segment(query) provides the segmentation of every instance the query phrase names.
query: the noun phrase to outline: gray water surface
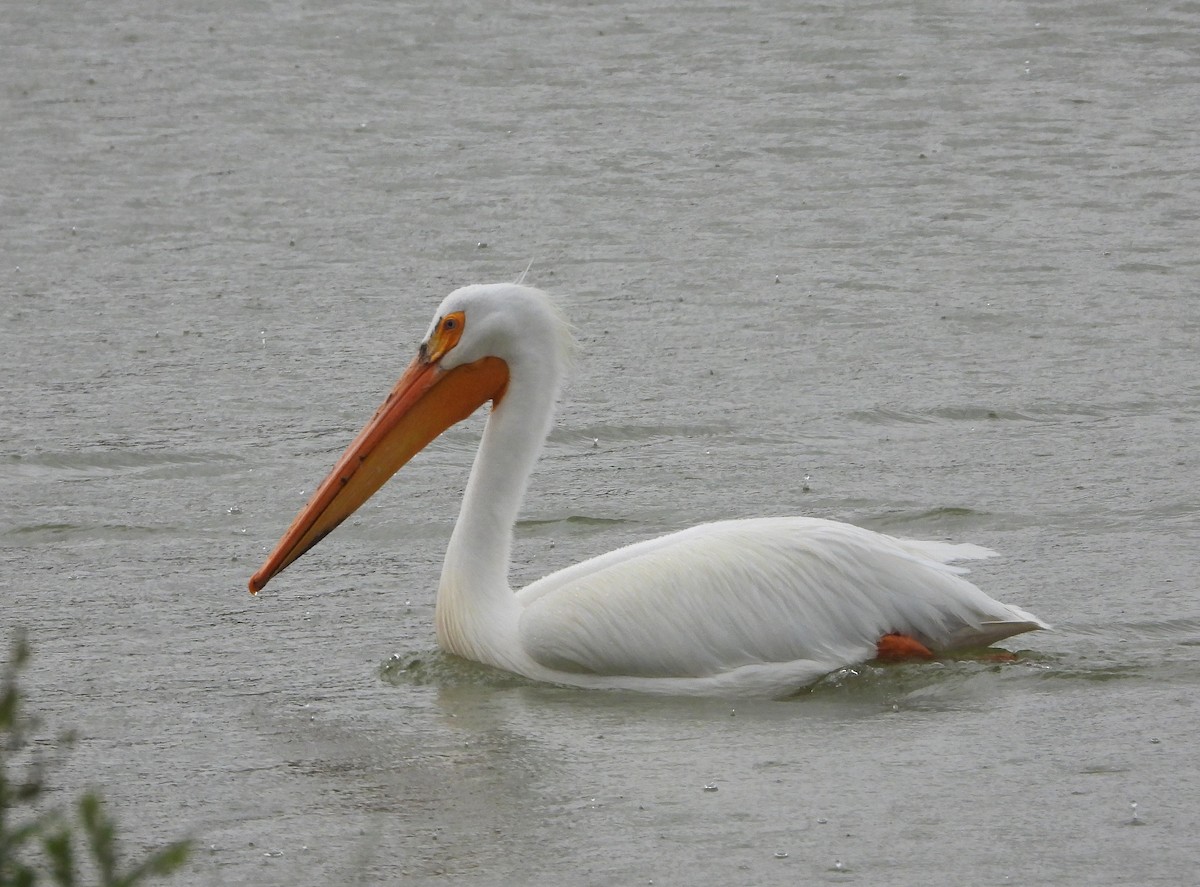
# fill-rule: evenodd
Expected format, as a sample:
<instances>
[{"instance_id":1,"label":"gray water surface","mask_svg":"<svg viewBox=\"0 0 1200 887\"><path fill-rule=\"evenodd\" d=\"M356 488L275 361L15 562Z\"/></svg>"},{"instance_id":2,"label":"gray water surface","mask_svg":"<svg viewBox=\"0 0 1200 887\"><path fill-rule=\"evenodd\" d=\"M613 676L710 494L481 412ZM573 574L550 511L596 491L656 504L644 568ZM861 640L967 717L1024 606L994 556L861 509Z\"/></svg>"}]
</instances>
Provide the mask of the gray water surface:
<instances>
[{"instance_id":1,"label":"gray water surface","mask_svg":"<svg viewBox=\"0 0 1200 887\"><path fill-rule=\"evenodd\" d=\"M180 885L435 884L1183 884L1195 878L1199 824L1200 336L1200 6L1094 2L692 6L658 3L190 3L10 3L0 35L0 350L5 360L0 433L0 634L27 627L37 655L27 684L48 732L74 727L81 737L57 776L63 801L88 784L102 788L133 852L190 833L199 847ZM478 417L446 435L337 532L254 599L244 583L409 358L441 296L462 283L514 279L533 261L527 280L558 293L580 336L580 360L518 527L513 584L628 542L719 517L801 513L850 521L896 535L977 542L1004 552L972 573L984 590L1050 620L1058 630L1011 640L1019 659L844 670L788 701L673 700L530 686L439 655L432 632L433 590L480 426Z\"/></svg>"}]
</instances>

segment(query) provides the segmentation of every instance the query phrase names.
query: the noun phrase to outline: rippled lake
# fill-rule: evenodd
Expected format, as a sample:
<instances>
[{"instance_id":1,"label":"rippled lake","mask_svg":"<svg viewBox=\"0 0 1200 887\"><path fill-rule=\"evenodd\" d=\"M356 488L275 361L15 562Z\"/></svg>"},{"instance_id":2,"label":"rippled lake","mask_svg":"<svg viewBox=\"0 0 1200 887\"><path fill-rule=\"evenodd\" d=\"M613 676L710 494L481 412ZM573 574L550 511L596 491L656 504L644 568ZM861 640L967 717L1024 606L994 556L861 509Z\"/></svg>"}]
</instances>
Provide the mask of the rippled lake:
<instances>
[{"instance_id":1,"label":"rippled lake","mask_svg":"<svg viewBox=\"0 0 1200 887\"><path fill-rule=\"evenodd\" d=\"M0 435L0 635L26 627L36 653L27 688L48 736L72 727L80 738L55 775L63 801L90 784L103 790L132 854L188 833L198 848L176 884L1127 885L1188 883L1197 867L1200 698L1200 293L1199 5L1094 2L685 5L649 2L283 3L16 2L0 31L0 351L5 359ZM244 583L407 361L442 295L463 283L514 279L531 264L528 281L557 293L577 328L581 357L518 527L514 584L637 539L720 517L800 513L845 520L897 535L978 542L1004 553L972 572L981 587L1057 626L1007 643L1019 659L844 669L787 701L675 700L534 686L439 655L432 630L433 591L480 425L472 419L423 454L356 517L254 599Z\"/></svg>"}]
</instances>

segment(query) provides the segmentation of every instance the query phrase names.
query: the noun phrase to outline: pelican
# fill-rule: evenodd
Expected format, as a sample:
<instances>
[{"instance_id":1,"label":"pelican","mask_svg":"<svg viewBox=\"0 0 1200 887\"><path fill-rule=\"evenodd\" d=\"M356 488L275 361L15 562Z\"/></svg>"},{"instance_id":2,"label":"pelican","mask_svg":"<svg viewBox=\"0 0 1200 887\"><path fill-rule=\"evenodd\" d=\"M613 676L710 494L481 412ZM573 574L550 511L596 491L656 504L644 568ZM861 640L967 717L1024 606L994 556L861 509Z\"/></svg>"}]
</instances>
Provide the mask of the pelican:
<instances>
[{"instance_id":1,"label":"pelican","mask_svg":"<svg viewBox=\"0 0 1200 887\"><path fill-rule=\"evenodd\" d=\"M573 343L568 325L549 295L518 283L464 286L444 298L413 361L248 583L252 594L328 534L434 438L490 400L491 407L444 560L435 606L436 638L445 651L544 683L684 695L787 695L840 668L879 658L928 658L958 649L983 647L1015 634L1050 627L1029 612L993 600L964 578L953 562L992 556L996 553L976 545L899 539L836 521L796 516L712 522L625 547L558 571L515 592L507 582L513 529L532 469L552 423L555 404L571 362Z\"/></svg>"}]
</instances>

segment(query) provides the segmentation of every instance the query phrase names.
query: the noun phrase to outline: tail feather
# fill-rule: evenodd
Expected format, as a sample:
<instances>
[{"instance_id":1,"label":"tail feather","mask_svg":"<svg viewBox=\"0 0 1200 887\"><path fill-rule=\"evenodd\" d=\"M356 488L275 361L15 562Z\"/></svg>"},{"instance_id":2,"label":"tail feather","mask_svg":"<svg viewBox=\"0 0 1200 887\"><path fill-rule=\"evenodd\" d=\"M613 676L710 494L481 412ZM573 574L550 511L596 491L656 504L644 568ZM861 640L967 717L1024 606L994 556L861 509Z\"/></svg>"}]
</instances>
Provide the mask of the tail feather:
<instances>
[{"instance_id":1,"label":"tail feather","mask_svg":"<svg viewBox=\"0 0 1200 887\"><path fill-rule=\"evenodd\" d=\"M982 546L970 543L955 543L932 541L901 540L906 547L931 559L944 564L967 560L979 560L999 556L998 552Z\"/></svg>"}]
</instances>

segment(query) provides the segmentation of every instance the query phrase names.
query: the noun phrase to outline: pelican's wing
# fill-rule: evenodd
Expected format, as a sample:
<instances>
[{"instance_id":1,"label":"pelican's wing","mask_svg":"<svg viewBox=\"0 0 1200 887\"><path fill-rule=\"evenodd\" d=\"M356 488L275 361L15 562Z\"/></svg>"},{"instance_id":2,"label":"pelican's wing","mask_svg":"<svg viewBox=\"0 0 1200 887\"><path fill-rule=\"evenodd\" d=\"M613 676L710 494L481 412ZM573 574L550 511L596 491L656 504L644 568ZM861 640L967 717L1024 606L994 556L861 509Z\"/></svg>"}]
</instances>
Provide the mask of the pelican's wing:
<instances>
[{"instance_id":1,"label":"pelican's wing","mask_svg":"<svg viewBox=\"0 0 1200 887\"><path fill-rule=\"evenodd\" d=\"M1044 626L1036 617L993 600L959 575L966 571L945 562L995 554L977 546L899 540L846 524L809 518L779 518L712 523L627 547L548 576L517 593L523 606L518 629L522 646L541 666L565 672L652 677L699 677L766 663L810 662L817 673L874 657L878 638L890 632L908 633L935 650L982 644Z\"/></svg>"}]
</instances>

